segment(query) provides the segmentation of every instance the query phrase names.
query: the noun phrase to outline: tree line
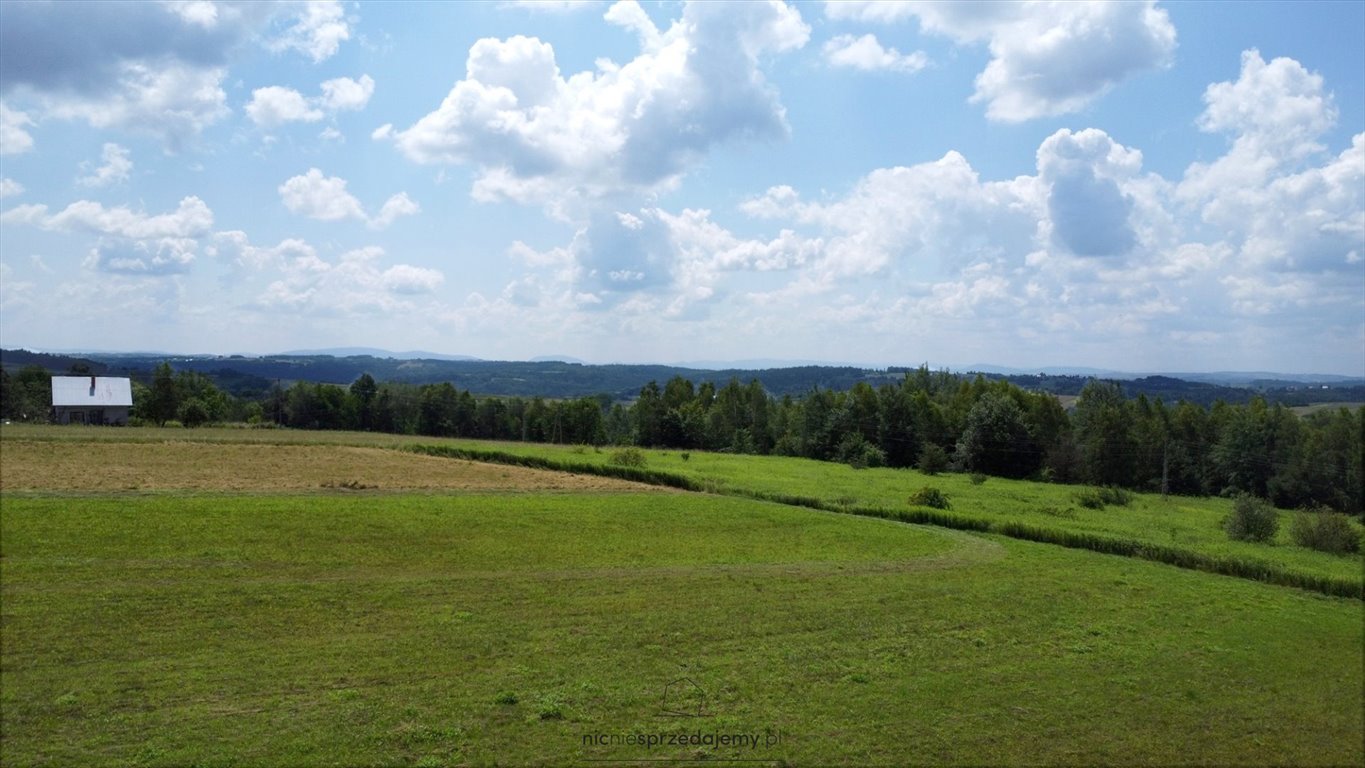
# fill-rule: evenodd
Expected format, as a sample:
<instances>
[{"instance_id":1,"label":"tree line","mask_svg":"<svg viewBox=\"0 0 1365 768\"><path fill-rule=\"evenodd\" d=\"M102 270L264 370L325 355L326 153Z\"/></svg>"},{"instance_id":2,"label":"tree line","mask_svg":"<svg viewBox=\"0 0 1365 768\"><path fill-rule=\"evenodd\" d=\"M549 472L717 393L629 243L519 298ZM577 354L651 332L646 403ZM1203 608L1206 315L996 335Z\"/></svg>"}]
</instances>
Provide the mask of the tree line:
<instances>
[{"instance_id":1,"label":"tree line","mask_svg":"<svg viewBox=\"0 0 1365 768\"><path fill-rule=\"evenodd\" d=\"M312 429L356 429L402 434L570 444L607 444L805 457L866 467L915 467L927 472L952 470L1065 483L1083 483L1186 495L1256 495L1284 508L1324 506L1359 516L1362 510L1362 444L1365 440L1365 408L1323 410L1304 417L1258 397L1238 406L1217 401L1210 408L1184 401L1169 406L1159 399L1126 398L1117 382L1093 380L1082 389L1070 412L1051 394L1025 390L1009 382L963 377L922 367L878 387L862 381L845 390L816 387L804 395L773 397L758 381L696 384L681 376L646 384L632 403L615 402L610 395L564 399L480 396L450 384L381 383L365 372L348 386L301 381L271 388L258 400L245 400L224 394L203 373L173 370L163 362L145 384L134 381L134 417L153 424L240 421ZM47 412L51 386L46 371L35 367L0 377L0 408L7 419Z\"/></svg>"}]
</instances>

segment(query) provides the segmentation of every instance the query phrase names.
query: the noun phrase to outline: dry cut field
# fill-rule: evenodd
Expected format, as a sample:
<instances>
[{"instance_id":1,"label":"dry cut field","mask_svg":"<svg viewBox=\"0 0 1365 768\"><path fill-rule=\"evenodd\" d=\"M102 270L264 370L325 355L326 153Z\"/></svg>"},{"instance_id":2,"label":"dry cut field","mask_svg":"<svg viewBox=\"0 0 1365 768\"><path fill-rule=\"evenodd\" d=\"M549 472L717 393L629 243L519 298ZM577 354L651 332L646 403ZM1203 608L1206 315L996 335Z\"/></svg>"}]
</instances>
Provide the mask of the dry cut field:
<instances>
[{"instance_id":1,"label":"dry cut field","mask_svg":"<svg viewBox=\"0 0 1365 768\"><path fill-rule=\"evenodd\" d=\"M332 445L257 445L187 442L137 443L106 443L6 440L0 467L0 491L120 492L125 491L192 491L267 492L335 489L339 490L589 492L632 491L660 492L658 488L609 478L429 457L386 449Z\"/></svg>"}]
</instances>

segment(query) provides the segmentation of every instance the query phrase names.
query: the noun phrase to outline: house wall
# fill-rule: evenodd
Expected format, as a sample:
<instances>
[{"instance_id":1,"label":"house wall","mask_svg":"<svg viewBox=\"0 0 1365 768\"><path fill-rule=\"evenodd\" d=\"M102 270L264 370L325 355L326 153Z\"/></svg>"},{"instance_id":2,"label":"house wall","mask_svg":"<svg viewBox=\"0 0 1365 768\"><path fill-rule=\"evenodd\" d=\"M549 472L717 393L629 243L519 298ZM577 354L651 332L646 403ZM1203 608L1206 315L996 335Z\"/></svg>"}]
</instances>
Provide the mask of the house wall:
<instances>
[{"instance_id":1,"label":"house wall","mask_svg":"<svg viewBox=\"0 0 1365 768\"><path fill-rule=\"evenodd\" d=\"M98 407L76 406L55 406L54 410L53 419L55 423L62 424L126 425L129 415L130 408L126 406L110 406Z\"/></svg>"}]
</instances>

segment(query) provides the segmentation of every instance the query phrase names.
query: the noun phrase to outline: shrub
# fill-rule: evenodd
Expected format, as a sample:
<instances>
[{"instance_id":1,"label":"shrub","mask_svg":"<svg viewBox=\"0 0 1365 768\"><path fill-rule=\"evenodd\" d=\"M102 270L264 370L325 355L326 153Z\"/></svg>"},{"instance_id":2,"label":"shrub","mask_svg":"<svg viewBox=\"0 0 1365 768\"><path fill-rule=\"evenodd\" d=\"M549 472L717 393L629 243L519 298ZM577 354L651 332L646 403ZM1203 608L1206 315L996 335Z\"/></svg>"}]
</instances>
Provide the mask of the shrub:
<instances>
[{"instance_id":1,"label":"shrub","mask_svg":"<svg viewBox=\"0 0 1365 768\"><path fill-rule=\"evenodd\" d=\"M1098 488L1087 488L1075 494L1074 498L1080 506L1090 509L1102 509L1109 505L1122 506L1127 506L1132 502L1133 494L1121 488L1110 486Z\"/></svg>"},{"instance_id":2,"label":"shrub","mask_svg":"<svg viewBox=\"0 0 1365 768\"><path fill-rule=\"evenodd\" d=\"M1107 486L1100 489L1101 497L1105 503L1117 506L1129 506L1134 498L1132 493L1122 488L1115 486Z\"/></svg>"},{"instance_id":3,"label":"shrub","mask_svg":"<svg viewBox=\"0 0 1365 768\"><path fill-rule=\"evenodd\" d=\"M540 698L538 702L538 715L541 720L556 720L563 719L564 715L563 710L563 704L557 696L551 695L545 695Z\"/></svg>"},{"instance_id":4,"label":"shrub","mask_svg":"<svg viewBox=\"0 0 1365 768\"><path fill-rule=\"evenodd\" d=\"M1088 509L1103 509L1104 503L1098 489L1089 488L1081 491L1074 494L1074 498L1079 505Z\"/></svg>"},{"instance_id":5,"label":"shrub","mask_svg":"<svg viewBox=\"0 0 1365 768\"><path fill-rule=\"evenodd\" d=\"M848 464L855 469L884 466L886 459L885 453L877 446L865 440L861 434L855 433L845 436L836 449L835 456L838 461Z\"/></svg>"},{"instance_id":6,"label":"shrub","mask_svg":"<svg viewBox=\"0 0 1365 768\"><path fill-rule=\"evenodd\" d=\"M935 475L946 470L949 464L949 459L945 450L936 444L931 443L924 446L918 457L917 466L922 473L929 475Z\"/></svg>"},{"instance_id":7,"label":"shrub","mask_svg":"<svg viewBox=\"0 0 1365 768\"><path fill-rule=\"evenodd\" d=\"M1292 539L1297 545L1334 554L1350 554L1359 551L1361 546L1361 535L1351 525L1346 515L1324 509L1314 509L1299 512L1295 515L1290 531Z\"/></svg>"},{"instance_id":8,"label":"shrub","mask_svg":"<svg viewBox=\"0 0 1365 768\"><path fill-rule=\"evenodd\" d=\"M1277 511L1265 501L1243 493L1234 499L1232 512L1223 520L1223 527L1231 540L1266 542L1272 540L1277 532L1279 523Z\"/></svg>"},{"instance_id":9,"label":"shrub","mask_svg":"<svg viewBox=\"0 0 1365 768\"><path fill-rule=\"evenodd\" d=\"M875 468L884 466L886 460L885 453L878 447L869 443L865 443L847 459L847 463L855 469Z\"/></svg>"},{"instance_id":10,"label":"shrub","mask_svg":"<svg viewBox=\"0 0 1365 768\"><path fill-rule=\"evenodd\" d=\"M913 493L908 499L908 503L914 506L921 506L945 510L951 508L947 495L937 488L926 486Z\"/></svg>"},{"instance_id":11,"label":"shrub","mask_svg":"<svg viewBox=\"0 0 1365 768\"><path fill-rule=\"evenodd\" d=\"M617 466L634 467L643 467L646 463L646 456L640 449L633 447L628 447L613 452L609 459L609 463Z\"/></svg>"},{"instance_id":12,"label":"shrub","mask_svg":"<svg viewBox=\"0 0 1365 768\"><path fill-rule=\"evenodd\" d=\"M684 451L680 453L680 458L685 462L690 461L690 452Z\"/></svg>"},{"instance_id":13,"label":"shrub","mask_svg":"<svg viewBox=\"0 0 1365 768\"><path fill-rule=\"evenodd\" d=\"M208 409L204 402L198 398L190 398L181 405L178 411L179 421L187 428L194 428L202 425L208 421L210 416Z\"/></svg>"},{"instance_id":14,"label":"shrub","mask_svg":"<svg viewBox=\"0 0 1365 768\"><path fill-rule=\"evenodd\" d=\"M970 476L970 482L974 485L980 485L985 483L988 476L980 472L973 472Z\"/></svg>"}]
</instances>

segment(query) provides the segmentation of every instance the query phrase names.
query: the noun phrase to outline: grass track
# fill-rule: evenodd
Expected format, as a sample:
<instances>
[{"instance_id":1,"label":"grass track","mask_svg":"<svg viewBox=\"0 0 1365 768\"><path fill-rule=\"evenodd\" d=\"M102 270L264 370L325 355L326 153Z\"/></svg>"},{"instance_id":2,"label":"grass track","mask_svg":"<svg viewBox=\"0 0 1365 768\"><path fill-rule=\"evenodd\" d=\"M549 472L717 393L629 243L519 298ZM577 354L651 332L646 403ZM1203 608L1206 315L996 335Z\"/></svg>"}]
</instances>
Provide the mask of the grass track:
<instances>
[{"instance_id":1,"label":"grass track","mask_svg":"<svg viewBox=\"0 0 1365 768\"><path fill-rule=\"evenodd\" d=\"M1120 558L743 500L678 494L610 495L0 498L0 705L4 764L559 764L601 759L754 757L797 764L864 763L1358 764L1365 759L1360 604ZM584 746L584 734L677 731L680 721L660 716L661 690L678 677L694 678L707 693L706 717L687 720L682 731L781 734L778 743L757 748Z\"/></svg>"}]
</instances>

